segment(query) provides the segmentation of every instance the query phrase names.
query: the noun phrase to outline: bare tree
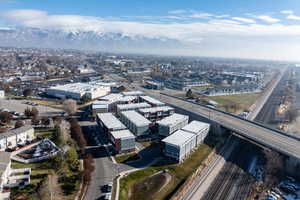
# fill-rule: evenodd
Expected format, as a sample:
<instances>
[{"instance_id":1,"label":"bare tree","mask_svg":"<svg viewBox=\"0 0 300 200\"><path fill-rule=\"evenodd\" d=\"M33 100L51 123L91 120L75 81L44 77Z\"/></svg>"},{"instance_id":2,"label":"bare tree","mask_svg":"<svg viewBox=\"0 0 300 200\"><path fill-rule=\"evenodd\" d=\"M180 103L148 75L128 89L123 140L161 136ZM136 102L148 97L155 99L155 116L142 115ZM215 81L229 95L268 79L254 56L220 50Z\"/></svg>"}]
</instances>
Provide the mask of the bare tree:
<instances>
[{"instance_id":1,"label":"bare tree","mask_svg":"<svg viewBox=\"0 0 300 200\"><path fill-rule=\"evenodd\" d=\"M287 113L288 118L290 122L292 122L296 120L298 116L299 115L298 110L289 110Z\"/></svg>"},{"instance_id":2,"label":"bare tree","mask_svg":"<svg viewBox=\"0 0 300 200\"><path fill-rule=\"evenodd\" d=\"M18 128L24 126L24 122L20 120L18 120L15 124L15 128Z\"/></svg>"},{"instance_id":3,"label":"bare tree","mask_svg":"<svg viewBox=\"0 0 300 200\"><path fill-rule=\"evenodd\" d=\"M63 102L63 107L65 111L69 114L73 114L76 113L77 109L77 104L75 100L71 99L68 99Z\"/></svg>"}]
</instances>

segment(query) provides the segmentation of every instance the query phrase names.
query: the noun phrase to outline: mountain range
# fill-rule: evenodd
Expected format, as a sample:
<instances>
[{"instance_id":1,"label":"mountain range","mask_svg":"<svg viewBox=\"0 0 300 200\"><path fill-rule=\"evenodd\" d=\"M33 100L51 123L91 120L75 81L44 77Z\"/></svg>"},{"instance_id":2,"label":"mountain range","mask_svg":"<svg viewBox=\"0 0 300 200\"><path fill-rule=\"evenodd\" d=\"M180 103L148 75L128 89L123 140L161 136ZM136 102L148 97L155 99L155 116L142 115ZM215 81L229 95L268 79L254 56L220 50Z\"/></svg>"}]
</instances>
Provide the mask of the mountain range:
<instances>
[{"instance_id":1,"label":"mountain range","mask_svg":"<svg viewBox=\"0 0 300 200\"><path fill-rule=\"evenodd\" d=\"M181 42L173 39L165 38L151 38L140 35L129 36L116 32L108 32L82 31L79 30L73 31L40 29L36 28L0 28L0 46L25 47L52 48L68 48L86 50L112 51L119 52L138 52L145 53L145 51L165 50L177 48L184 45Z\"/></svg>"}]
</instances>

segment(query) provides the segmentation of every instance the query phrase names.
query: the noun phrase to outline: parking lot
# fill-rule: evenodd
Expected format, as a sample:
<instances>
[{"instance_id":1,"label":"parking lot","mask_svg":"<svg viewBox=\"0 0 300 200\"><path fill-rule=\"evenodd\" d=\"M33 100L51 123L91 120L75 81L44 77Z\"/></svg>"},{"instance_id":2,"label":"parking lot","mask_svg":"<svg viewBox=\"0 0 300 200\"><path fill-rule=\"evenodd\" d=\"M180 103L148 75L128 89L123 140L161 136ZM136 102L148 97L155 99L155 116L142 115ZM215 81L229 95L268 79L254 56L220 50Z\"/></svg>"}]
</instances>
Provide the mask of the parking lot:
<instances>
[{"instance_id":1,"label":"parking lot","mask_svg":"<svg viewBox=\"0 0 300 200\"><path fill-rule=\"evenodd\" d=\"M24 113L24 111L27 107L31 108L34 107L38 109L40 117L41 116L51 116L56 115L62 113L62 110L57 109L50 107L49 107L42 105L32 105L24 104L28 101L24 100L6 99L0 99L0 109L5 109L9 111L13 111L21 113Z\"/></svg>"}]
</instances>

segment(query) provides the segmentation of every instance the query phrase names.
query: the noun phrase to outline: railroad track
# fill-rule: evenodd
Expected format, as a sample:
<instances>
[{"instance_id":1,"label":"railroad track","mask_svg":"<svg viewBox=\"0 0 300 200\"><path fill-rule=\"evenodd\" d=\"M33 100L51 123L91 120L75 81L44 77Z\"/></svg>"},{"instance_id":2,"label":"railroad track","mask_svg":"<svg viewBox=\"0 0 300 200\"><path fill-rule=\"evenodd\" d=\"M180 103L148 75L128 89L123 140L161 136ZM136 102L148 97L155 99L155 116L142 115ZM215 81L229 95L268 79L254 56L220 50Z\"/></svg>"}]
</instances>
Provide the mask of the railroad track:
<instances>
[{"instance_id":1,"label":"railroad track","mask_svg":"<svg viewBox=\"0 0 300 200\"><path fill-rule=\"evenodd\" d=\"M241 142L240 148L237 148L231 156L228 162L224 166L220 174L216 178L211 185L209 189L202 198L202 200L229 200L238 199L240 200L245 198L249 191L249 180L250 175L248 176L242 168L247 165L247 156L244 155L247 154L247 146L245 146L245 142ZM233 161L239 161L238 163L234 163Z\"/></svg>"}]
</instances>

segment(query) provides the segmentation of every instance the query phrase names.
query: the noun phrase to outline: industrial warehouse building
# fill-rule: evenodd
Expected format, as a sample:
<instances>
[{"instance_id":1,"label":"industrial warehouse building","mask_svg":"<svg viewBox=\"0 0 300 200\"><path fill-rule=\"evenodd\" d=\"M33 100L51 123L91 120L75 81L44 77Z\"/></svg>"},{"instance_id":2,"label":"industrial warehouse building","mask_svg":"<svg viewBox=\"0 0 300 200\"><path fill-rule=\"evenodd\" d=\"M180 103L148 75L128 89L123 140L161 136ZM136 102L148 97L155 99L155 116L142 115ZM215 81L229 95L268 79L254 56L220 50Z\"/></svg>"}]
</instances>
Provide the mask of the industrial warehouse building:
<instances>
[{"instance_id":1,"label":"industrial warehouse building","mask_svg":"<svg viewBox=\"0 0 300 200\"><path fill-rule=\"evenodd\" d=\"M3 151L7 149L13 149L15 148L19 145L25 145L26 143L31 141L35 139L34 131L33 127L29 125L27 125L14 129L8 131L0 134L0 150Z\"/></svg>"},{"instance_id":2,"label":"industrial warehouse building","mask_svg":"<svg viewBox=\"0 0 300 200\"><path fill-rule=\"evenodd\" d=\"M196 145L198 145L202 143L208 134L209 132L210 124L198 121L192 121L192 122L182 128L182 130L192 133L196 135Z\"/></svg>"},{"instance_id":3,"label":"industrial warehouse building","mask_svg":"<svg viewBox=\"0 0 300 200\"><path fill-rule=\"evenodd\" d=\"M176 132L162 140L164 143L164 152L165 156L170 157L180 162L190 154L195 147L196 145L196 135L192 133L186 131L180 130L176 131Z\"/></svg>"},{"instance_id":4,"label":"industrial warehouse building","mask_svg":"<svg viewBox=\"0 0 300 200\"><path fill-rule=\"evenodd\" d=\"M97 122L100 127L107 133L114 131L122 130L126 129L126 126L118 119L111 113L100 113L98 114L97 115Z\"/></svg>"},{"instance_id":5,"label":"industrial warehouse building","mask_svg":"<svg viewBox=\"0 0 300 200\"><path fill-rule=\"evenodd\" d=\"M144 108L150 108L151 106L150 104L144 103L135 103L131 104L123 104L117 105L117 113L119 116L120 112L130 110L136 110Z\"/></svg>"},{"instance_id":6,"label":"industrial warehouse building","mask_svg":"<svg viewBox=\"0 0 300 200\"><path fill-rule=\"evenodd\" d=\"M110 140L114 148L117 153L124 153L131 152L135 151L135 137L128 129L124 130L114 131L110 132Z\"/></svg>"},{"instance_id":7,"label":"industrial warehouse building","mask_svg":"<svg viewBox=\"0 0 300 200\"><path fill-rule=\"evenodd\" d=\"M94 85L86 83L71 83L73 84L60 85L48 88L46 92L49 96L53 96L59 98L71 98L76 100L80 100L84 95L91 99L95 99L103 96L108 94L110 91L110 87Z\"/></svg>"},{"instance_id":8,"label":"industrial warehouse building","mask_svg":"<svg viewBox=\"0 0 300 200\"><path fill-rule=\"evenodd\" d=\"M151 123L151 122L140 114L135 111L124 111L120 113L120 118L122 122L126 125L128 129L132 131L137 137L139 136L148 135L149 133L149 126Z\"/></svg>"},{"instance_id":9,"label":"industrial warehouse building","mask_svg":"<svg viewBox=\"0 0 300 200\"><path fill-rule=\"evenodd\" d=\"M153 107L149 108L139 109L138 112L148 119L152 121L160 120L161 119L165 117L167 117L175 113L175 109L169 106L161 106L159 107Z\"/></svg>"},{"instance_id":10,"label":"industrial warehouse building","mask_svg":"<svg viewBox=\"0 0 300 200\"><path fill-rule=\"evenodd\" d=\"M157 121L159 128L159 135L164 136L168 136L175 132L183 127L188 124L189 117L187 115L183 115L175 113L174 114L159 121Z\"/></svg>"},{"instance_id":11,"label":"industrial warehouse building","mask_svg":"<svg viewBox=\"0 0 300 200\"><path fill-rule=\"evenodd\" d=\"M166 104L156 99L149 96L141 96L140 98L141 102L145 102L149 104L150 104L150 105L155 107L156 106L163 106Z\"/></svg>"}]
</instances>

